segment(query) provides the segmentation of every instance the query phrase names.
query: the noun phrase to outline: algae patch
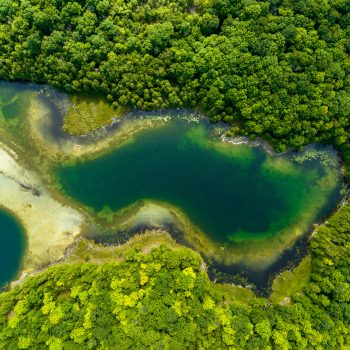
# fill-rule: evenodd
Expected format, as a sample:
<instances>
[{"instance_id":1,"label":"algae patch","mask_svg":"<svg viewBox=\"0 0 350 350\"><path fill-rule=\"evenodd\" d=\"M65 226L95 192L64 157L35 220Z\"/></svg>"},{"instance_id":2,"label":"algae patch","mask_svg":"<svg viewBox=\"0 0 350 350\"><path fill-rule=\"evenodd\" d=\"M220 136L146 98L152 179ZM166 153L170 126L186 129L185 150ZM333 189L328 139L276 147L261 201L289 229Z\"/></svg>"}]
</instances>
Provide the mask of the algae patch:
<instances>
[{"instance_id":1,"label":"algae patch","mask_svg":"<svg viewBox=\"0 0 350 350\"><path fill-rule=\"evenodd\" d=\"M84 135L110 124L117 118L127 111L121 107L115 108L104 99L96 96L79 96L75 95L70 97L68 107L64 119L63 130L72 135Z\"/></svg>"}]
</instances>

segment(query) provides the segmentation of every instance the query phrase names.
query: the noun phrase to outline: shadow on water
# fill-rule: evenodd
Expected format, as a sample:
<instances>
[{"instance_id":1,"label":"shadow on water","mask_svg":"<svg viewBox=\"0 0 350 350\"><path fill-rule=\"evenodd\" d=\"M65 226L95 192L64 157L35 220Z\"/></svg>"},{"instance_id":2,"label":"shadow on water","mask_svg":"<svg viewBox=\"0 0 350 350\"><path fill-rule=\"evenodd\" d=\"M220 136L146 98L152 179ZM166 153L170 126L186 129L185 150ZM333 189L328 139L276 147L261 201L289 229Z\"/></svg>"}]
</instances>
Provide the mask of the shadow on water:
<instances>
[{"instance_id":1,"label":"shadow on water","mask_svg":"<svg viewBox=\"0 0 350 350\"><path fill-rule=\"evenodd\" d=\"M249 287L256 292L256 294L267 297L270 293L273 280L280 272L287 270L291 270L298 265L301 261L308 253L309 239L309 235L305 235L300 239L291 247L283 252L281 255L268 269L259 271L249 269L242 264L227 266L214 261L210 262L208 269L208 274L211 280L213 280L219 283L228 283L239 284L246 287Z\"/></svg>"},{"instance_id":2,"label":"shadow on water","mask_svg":"<svg viewBox=\"0 0 350 350\"><path fill-rule=\"evenodd\" d=\"M260 271L253 270L248 268L242 264L230 265L221 264L212 259L209 259L202 255L202 257L206 263L208 268L208 275L211 280L217 283L223 283L239 285L246 287L254 291L257 295L268 296L271 291L271 286L274 278L281 272L288 269L291 270L299 264L300 262L308 253L310 234L306 234L301 238L291 247L283 252L276 262L271 265L268 269ZM161 227L157 226L139 225L125 231L100 229L99 231L93 230L86 237L92 240L96 243L108 246L114 246L121 245L125 243L134 236L150 230L163 230L169 233L172 238L179 244L197 251L194 247L186 241L183 233L173 224L168 224Z\"/></svg>"}]
</instances>

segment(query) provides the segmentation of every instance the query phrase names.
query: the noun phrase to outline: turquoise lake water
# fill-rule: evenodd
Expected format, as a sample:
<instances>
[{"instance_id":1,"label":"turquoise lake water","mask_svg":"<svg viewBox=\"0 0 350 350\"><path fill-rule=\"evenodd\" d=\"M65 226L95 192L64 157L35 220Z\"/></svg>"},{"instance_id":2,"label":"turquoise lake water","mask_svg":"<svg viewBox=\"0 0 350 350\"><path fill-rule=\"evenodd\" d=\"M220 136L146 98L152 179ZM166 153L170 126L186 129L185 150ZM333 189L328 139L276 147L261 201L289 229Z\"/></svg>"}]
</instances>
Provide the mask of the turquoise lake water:
<instances>
[{"instance_id":1,"label":"turquoise lake water","mask_svg":"<svg viewBox=\"0 0 350 350\"><path fill-rule=\"evenodd\" d=\"M325 166L318 157L298 163L293 158L293 154L277 157L270 156L260 147L253 147L246 145L229 145L213 140L206 125L177 120L167 123L165 126L151 129L140 133L130 142L109 153L94 160L82 161L58 169L58 176L65 192L73 198L98 212L106 205L115 212L143 199L166 202L177 207L199 228L214 241L231 245L244 241L255 239L262 239L279 234L285 228L296 223L306 210L310 210L310 206L316 205L320 208L309 220L309 227L332 210L339 199L340 182L337 154L328 147L320 150L332 160L333 166Z\"/></svg>"}]
</instances>

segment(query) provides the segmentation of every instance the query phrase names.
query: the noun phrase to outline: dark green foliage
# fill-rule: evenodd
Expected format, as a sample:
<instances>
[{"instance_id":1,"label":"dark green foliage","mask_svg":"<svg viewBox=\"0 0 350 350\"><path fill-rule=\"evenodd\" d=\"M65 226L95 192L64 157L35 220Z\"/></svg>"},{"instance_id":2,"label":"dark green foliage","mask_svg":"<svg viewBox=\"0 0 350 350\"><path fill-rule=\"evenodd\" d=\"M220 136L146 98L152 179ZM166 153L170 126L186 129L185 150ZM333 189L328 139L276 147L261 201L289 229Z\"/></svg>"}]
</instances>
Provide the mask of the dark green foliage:
<instances>
[{"instance_id":1,"label":"dark green foliage","mask_svg":"<svg viewBox=\"0 0 350 350\"><path fill-rule=\"evenodd\" d=\"M225 1L209 0L121 1L101 0L87 1L3 0L0 6L0 77L7 79L23 79L40 82L46 82L69 91L88 91L103 94L115 105L153 109L172 107L198 107L207 112L213 121L223 120L240 127L240 133L252 136L263 136L272 141L277 149L282 150L288 145L297 148L310 142L329 141L339 144L346 142L349 129L350 97L350 9L347 1L314 0L306 1Z\"/></svg>"},{"instance_id":2,"label":"dark green foliage","mask_svg":"<svg viewBox=\"0 0 350 350\"><path fill-rule=\"evenodd\" d=\"M259 1L249 0L236 1L222 0L195 1L111 0L67 1L62 0L0 0L0 78L46 82L70 92L88 91L102 94L117 105L147 109L174 107L198 107L207 112L213 121L222 120L229 123L242 134L265 137L273 142L277 149L282 150L287 146L298 147L311 142L330 141L338 145L346 143L349 131L350 99L350 6L347 0L298 1L282 0ZM349 349L350 342L350 206L345 206L317 231L311 242L312 276L303 293L294 296L291 306L269 305L265 299L257 299L245 308L230 302L212 290L206 274L200 270L201 261L198 255L186 249L172 250L162 247L145 256L133 250L124 263L59 265L25 281L22 285L0 295L0 349L173 349ZM345 161L349 159L348 145L342 147Z\"/></svg>"}]
</instances>

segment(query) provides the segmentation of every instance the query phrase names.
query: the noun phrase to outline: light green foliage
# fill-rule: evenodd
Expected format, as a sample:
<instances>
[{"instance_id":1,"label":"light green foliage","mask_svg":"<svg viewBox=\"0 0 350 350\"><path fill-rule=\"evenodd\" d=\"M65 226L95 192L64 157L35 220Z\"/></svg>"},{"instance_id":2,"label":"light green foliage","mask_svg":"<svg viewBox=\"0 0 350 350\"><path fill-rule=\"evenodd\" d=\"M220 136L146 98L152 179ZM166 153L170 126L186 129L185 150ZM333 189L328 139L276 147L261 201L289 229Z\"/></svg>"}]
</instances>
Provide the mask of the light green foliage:
<instances>
[{"instance_id":1,"label":"light green foliage","mask_svg":"<svg viewBox=\"0 0 350 350\"><path fill-rule=\"evenodd\" d=\"M141 349L163 346L173 349L196 348L201 344L209 344L217 349L235 343L246 344L253 332L253 326L245 314L249 310L240 307L239 310L231 309L230 304L222 305L222 294L210 290L210 283L205 273L201 271L202 260L199 255L185 248L172 250L163 246L146 255L134 250L129 251L125 261L119 264L111 263L100 265L88 264L58 265L35 277L27 279L22 286L13 289L9 294L0 294L0 349L13 349L20 343L23 349L29 343L29 338L39 348L44 348L48 344L51 349L89 347L96 348L102 346L107 349L126 349L130 347ZM14 317L21 316L15 328L11 327L8 317L9 313Z\"/></svg>"},{"instance_id":2,"label":"light green foliage","mask_svg":"<svg viewBox=\"0 0 350 350\"><path fill-rule=\"evenodd\" d=\"M308 256L295 268L292 271L288 270L283 272L278 276L275 279L272 284L272 292L270 296L270 300L275 303L285 304L289 304L293 295L302 291L309 281L311 274L311 258Z\"/></svg>"},{"instance_id":3,"label":"light green foliage","mask_svg":"<svg viewBox=\"0 0 350 350\"><path fill-rule=\"evenodd\" d=\"M224 300L224 302L230 303L241 304L246 305L252 302L255 298L254 292L252 290L245 288L233 285L227 284L221 284L213 283L211 287L213 291L220 294Z\"/></svg>"},{"instance_id":4,"label":"light green foliage","mask_svg":"<svg viewBox=\"0 0 350 350\"><path fill-rule=\"evenodd\" d=\"M27 349L29 348L31 344L31 340L30 337L20 337L18 340L18 348L21 349Z\"/></svg>"},{"instance_id":5,"label":"light green foliage","mask_svg":"<svg viewBox=\"0 0 350 350\"><path fill-rule=\"evenodd\" d=\"M272 304L266 299L252 297L251 292L238 287L218 286L211 283L202 268L202 261L198 254L186 248L170 249L164 245L146 255L136 248L125 252L123 262L98 264L82 263L56 265L36 276L26 279L22 285L0 295L0 349L36 348L63 349L99 348L108 349L145 349L162 347L172 349L317 349L346 348L350 346L349 322L350 304L350 289L348 280L350 248L347 238L350 227L350 207L346 206L331 218L326 225L320 227L311 244L311 259L306 260L294 271L295 277L311 273L309 280L293 278L278 285L292 300L291 305ZM275 296L277 303L280 296ZM240 295L236 289L242 290Z\"/></svg>"},{"instance_id":6,"label":"light green foliage","mask_svg":"<svg viewBox=\"0 0 350 350\"><path fill-rule=\"evenodd\" d=\"M71 134L84 135L101 127L111 124L114 118L119 116L124 111L120 108L115 108L102 98L92 97L94 96L70 96L70 102L64 121L63 129Z\"/></svg>"}]
</instances>

